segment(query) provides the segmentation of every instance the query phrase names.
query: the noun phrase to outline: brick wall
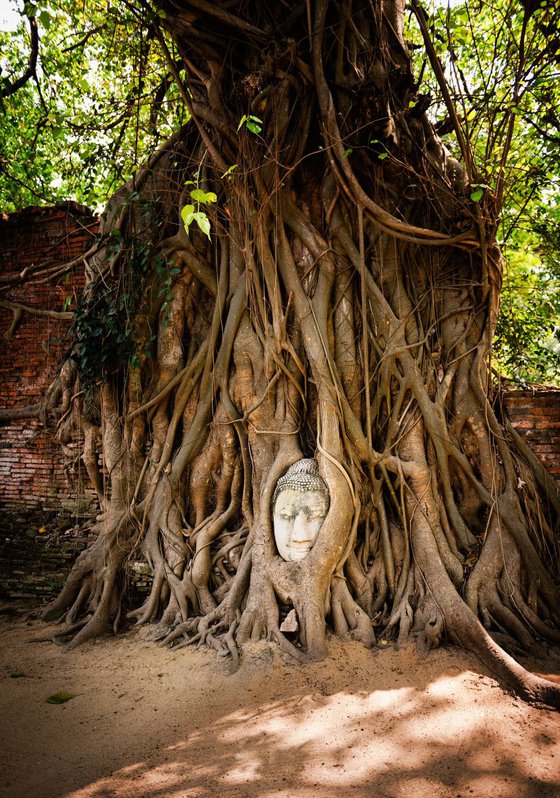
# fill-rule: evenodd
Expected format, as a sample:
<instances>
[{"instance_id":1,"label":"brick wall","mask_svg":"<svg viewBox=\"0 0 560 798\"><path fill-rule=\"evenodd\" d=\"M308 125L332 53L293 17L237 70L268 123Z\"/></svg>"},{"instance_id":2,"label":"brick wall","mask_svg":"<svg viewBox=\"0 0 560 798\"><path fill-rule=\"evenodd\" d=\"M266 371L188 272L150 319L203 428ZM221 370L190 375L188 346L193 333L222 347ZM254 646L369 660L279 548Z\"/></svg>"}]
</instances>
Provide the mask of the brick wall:
<instances>
[{"instance_id":1,"label":"brick wall","mask_svg":"<svg viewBox=\"0 0 560 798\"><path fill-rule=\"evenodd\" d=\"M0 600L19 598L53 598L61 590L73 564L81 551L93 541L90 526L81 524L73 526L73 520L69 516L32 510L20 511L16 513L0 512ZM128 562L126 576L133 590L133 601L140 603L140 597L149 592L152 581L150 568L145 562Z\"/></svg>"},{"instance_id":2,"label":"brick wall","mask_svg":"<svg viewBox=\"0 0 560 798\"><path fill-rule=\"evenodd\" d=\"M78 555L88 544L87 530L73 528L69 517L32 511L20 512L16 516L4 511L0 520L0 598L54 597L60 591L73 564Z\"/></svg>"},{"instance_id":3,"label":"brick wall","mask_svg":"<svg viewBox=\"0 0 560 798\"><path fill-rule=\"evenodd\" d=\"M73 202L50 208L32 208L0 218L0 299L40 309L60 311L72 307L84 284L83 264L79 264L69 272L52 277L52 272L56 267L80 256L91 246L98 228L98 220L85 208ZM64 459L51 431L45 430L38 420L26 419L20 421L0 424L0 508L77 509L91 503L91 494L85 490L79 462L70 469ZM2 305L0 309L0 408L13 408L36 403L43 397L55 374L68 347L67 321L25 312L11 335L10 330L14 317L13 311ZM22 285L12 285L5 279L24 270L33 271L34 279Z\"/></svg>"},{"instance_id":4,"label":"brick wall","mask_svg":"<svg viewBox=\"0 0 560 798\"><path fill-rule=\"evenodd\" d=\"M508 391L505 397L505 405L513 426L523 435L531 448L555 479L560 491L560 389Z\"/></svg>"}]
</instances>

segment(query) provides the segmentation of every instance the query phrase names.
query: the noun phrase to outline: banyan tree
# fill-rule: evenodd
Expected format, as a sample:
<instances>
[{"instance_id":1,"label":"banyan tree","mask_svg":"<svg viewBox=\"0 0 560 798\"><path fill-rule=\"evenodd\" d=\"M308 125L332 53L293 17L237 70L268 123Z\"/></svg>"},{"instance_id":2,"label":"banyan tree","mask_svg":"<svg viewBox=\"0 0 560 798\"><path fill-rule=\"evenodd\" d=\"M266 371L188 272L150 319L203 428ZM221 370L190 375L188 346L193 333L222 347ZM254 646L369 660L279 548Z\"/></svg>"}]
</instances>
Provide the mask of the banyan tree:
<instances>
[{"instance_id":1,"label":"banyan tree","mask_svg":"<svg viewBox=\"0 0 560 798\"><path fill-rule=\"evenodd\" d=\"M554 486L516 433L504 421L491 380L489 356L499 303L503 267L496 241L501 191L480 190L480 176L430 41L424 15L412 0L456 139L459 157L451 158L426 114L428 99L419 95L403 26L402 0L156 0L142 4L190 118L109 203L98 242L86 257L88 285L75 314L73 349L48 400L66 412L59 434L78 423L83 432L83 462L100 501L95 541L79 558L49 614L61 620L60 634L73 647L127 621L151 625L154 638L172 645L207 643L237 663L244 642L266 638L299 660L325 656L328 633L372 645L411 640L430 650L446 638L472 650L503 683L527 699L559 706L560 688L520 667L511 654L545 651L560 638L555 523L560 506ZM145 558L153 573L152 590L139 608L129 602L127 576L132 559ZM284 556L279 530L289 538L298 523L306 544L296 557Z\"/></svg>"}]
</instances>

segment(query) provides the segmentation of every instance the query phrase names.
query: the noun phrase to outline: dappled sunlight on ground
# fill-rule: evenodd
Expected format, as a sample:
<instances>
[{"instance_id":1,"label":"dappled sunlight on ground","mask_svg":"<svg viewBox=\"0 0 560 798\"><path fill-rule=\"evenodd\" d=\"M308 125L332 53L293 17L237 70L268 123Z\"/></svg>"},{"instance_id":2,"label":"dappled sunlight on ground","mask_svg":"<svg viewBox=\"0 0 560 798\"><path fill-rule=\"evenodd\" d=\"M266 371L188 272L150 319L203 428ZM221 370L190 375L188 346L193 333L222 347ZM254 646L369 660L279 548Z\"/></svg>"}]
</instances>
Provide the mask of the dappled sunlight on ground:
<instances>
[{"instance_id":1,"label":"dappled sunlight on ground","mask_svg":"<svg viewBox=\"0 0 560 798\"><path fill-rule=\"evenodd\" d=\"M331 642L329 660L303 668L285 663L269 644L252 645L236 675L227 675L227 666L209 653L187 649L171 653L134 635L100 641L66 655L50 644L25 645L25 631L5 630L2 659L3 696L0 702L4 728L2 743L3 770L10 773L0 793L8 798L67 798L212 798L217 795L244 798L310 798L349 795L395 798L480 798L560 796L560 715L532 708L504 693L490 677L482 675L474 659L456 650L443 651L421 658L414 650L369 652L358 646ZM65 688L76 696L62 707L44 704L45 696ZM27 676L10 680L9 669L17 666Z\"/></svg>"}]
</instances>

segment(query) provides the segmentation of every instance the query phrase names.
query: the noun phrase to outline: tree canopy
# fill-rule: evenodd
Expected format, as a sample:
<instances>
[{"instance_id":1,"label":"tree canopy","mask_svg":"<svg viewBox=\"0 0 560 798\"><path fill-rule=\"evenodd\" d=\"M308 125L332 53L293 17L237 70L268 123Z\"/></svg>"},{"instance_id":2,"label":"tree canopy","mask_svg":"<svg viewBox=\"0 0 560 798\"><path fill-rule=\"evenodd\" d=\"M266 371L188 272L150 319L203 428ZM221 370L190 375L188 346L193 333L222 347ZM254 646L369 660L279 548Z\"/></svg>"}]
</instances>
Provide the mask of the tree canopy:
<instances>
[{"instance_id":1,"label":"tree canopy","mask_svg":"<svg viewBox=\"0 0 560 798\"><path fill-rule=\"evenodd\" d=\"M479 172L480 191L489 186L497 192L501 210L497 235L505 260L505 269L501 313L495 344L497 367L506 375L521 381L558 381L559 272L558 223L560 210L558 149L560 126L558 111L558 78L560 71L559 13L554 3L475 3L436 4L426 23L437 55L441 62L449 91ZM457 152L457 143L439 86L421 48L417 52L417 69L422 73L424 90L431 94L436 104L436 128L452 151ZM414 42L420 42L419 33L411 34Z\"/></svg>"},{"instance_id":2,"label":"tree canopy","mask_svg":"<svg viewBox=\"0 0 560 798\"><path fill-rule=\"evenodd\" d=\"M161 52L150 34L149 14L140 4L135 8L125 3L77 2L70 0L56 0L51 3L13 3L10 25L13 29L0 33L1 75L2 80L0 128L3 144L0 165L0 204L4 212L36 204L72 199L101 211L111 195L185 119L184 106L178 101L178 91L165 67Z\"/></svg>"}]
</instances>

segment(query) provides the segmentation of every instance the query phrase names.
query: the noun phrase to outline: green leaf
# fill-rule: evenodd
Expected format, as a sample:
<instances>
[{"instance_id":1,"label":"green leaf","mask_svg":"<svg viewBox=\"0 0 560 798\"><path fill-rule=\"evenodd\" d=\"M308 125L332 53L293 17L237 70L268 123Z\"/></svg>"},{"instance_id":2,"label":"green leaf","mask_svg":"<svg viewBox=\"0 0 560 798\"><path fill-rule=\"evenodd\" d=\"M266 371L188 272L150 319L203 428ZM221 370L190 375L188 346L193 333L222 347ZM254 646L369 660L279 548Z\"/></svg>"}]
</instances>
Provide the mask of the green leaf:
<instances>
[{"instance_id":1,"label":"green leaf","mask_svg":"<svg viewBox=\"0 0 560 798\"><path fill-rule=\"evenodd\" d=\"M221 176L221 180L231 175L236 168L237 170L238 164L234 164L228 168Z\"/></svg>"},{"instance_id":2,"label":"green leaf","mask_svg":"<svg viewBox=\"0 0 560 798\"><path fill-rule=\"evenodd\" d=\"M181 213L181 217L184 224L185 230L188 234L190 225L194 217L195 211L195 206L191 204L187 204L182 208Z\"/></svg>"},{"instance_id":3,"label":"green leaf","mask_svg":"<svg viewBox=\"0 0 560 798\"><path fill-rule=\"evenodd\" d=\"M197 224L200 229L208 238L211 242L210 230L211 224L209 219L204 212L199 212L192 215Z\"/></svg>"},{"instance_id":4,"label":"green leaf","mask_svg":"<svg viewBox=\"0 0 560 798\"><path fill-rule=\"evenodd\" d=\"M386 153L382 153L377 156L379 160L383 160L387 158L388 156L388 154Z\"/></svg>"},{"instance_id":5,"label":"green leaf","mask_svg":"<svg viewBox=\"0 0 560 798\"><path fill-rule=\"evenodd\" d=\"M34 3L27 0L24 3L23 14L30 19L35 18L37 10L37 5Z\"/></svg>"},{"instance_id":6,"label":"green leaf","mask_svg":"<svg viewBox=\"0 0 560 798\"><path fill-rule=\"evenodd\" d=\"M191 198L197 202L205 202L205 192L199 188L197 188L190 192L190 194Z\"/></svg>"},{"instance_id":7,"label":"green leaf","mask_svg":"<svg viewBox=\"0 0 560 798\"><path fill-rule=\"evenodd\" d=\"M197 202L205 204L214 203L217 201L217 195L213 192L204 192L201 188L197 188L190 193L191 198Z\"/></svg>"},{"instance_id":8,"label":"green leaf","mask_svg":"<svg viewBox=\"0 0 560 798\"><path fill-rule=\"evenodd\" d=\"M181 211L181 215L185 228L186 233L189 234L189 228L192 222L195 221L202 232L211 240L210 232L211 224L209 219L205 213L201 211L195 211L195 206L190 204L183 207Z\"/></svg>"},{"instance_id":9,"label":"green leaf","mask_svg":"<svg viewBox=\"0 0 560 798\"><path fill-rule=\"evenodd\" d=\"M56 704L56 705L65 703L74 697L74 695L66 691L60 691L54 694L53 694L46 699L46 702L52 704Z\"/></svg>"},{"instance_id":10,"label":"green leaf","mask_svg":"<svg viewBox=\"0 0 560 798\"><path fill-rule=\"evenodd\" d=\"M352 147L348 147L343 153L343 158L347 158L353 151L353 149Z\"/></svg>"},{"instance_id":11,"label":"green leaf","mask_svg":"<svg viewBox=\"0 0 560 798\"><path fill-rule=\"evenodd\" d=\"M259 134L262 130L262 121L259 117L252 115L243 115L239 123L237 130L238 132L244 124L247 129L255 134Z\"/></svg>"},{"instance_id":12,"label":"green leaf","mask_svg":"<svg viewBox=\"0 0 560 798\"><path fill-rule=\"evenodd\" d=\"M474 202L479 202L483 195L485 190L491 188L486 184L476 184L472 183L470 187L474 189L470 195L470 199Z\"/></svg>"},{"instance_id":13,"label":"green leaf","mask_svg":"<svg viewBox=\"0 0 560 798\"><path fill-rule=\"evenodd\" d=\"M259 134L262 130L262 127L258 124L252 121L247 121L246 125L247 129L255 134Z\"/></svg>"},{"instance_id":14,"label":"green leaf","mask_svg":"<svg viewBox=\"0 0 560 798\"><path fill-rule=\"evenodd\" d=\"M43 10L39 13L38 18L43 28L48 29L51 23L51 16L47 10Z\"/></svg>"}]
</instances>

